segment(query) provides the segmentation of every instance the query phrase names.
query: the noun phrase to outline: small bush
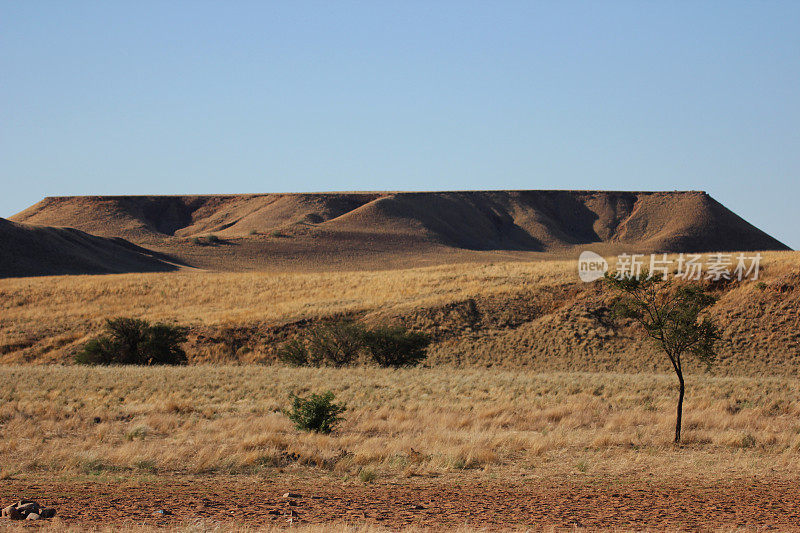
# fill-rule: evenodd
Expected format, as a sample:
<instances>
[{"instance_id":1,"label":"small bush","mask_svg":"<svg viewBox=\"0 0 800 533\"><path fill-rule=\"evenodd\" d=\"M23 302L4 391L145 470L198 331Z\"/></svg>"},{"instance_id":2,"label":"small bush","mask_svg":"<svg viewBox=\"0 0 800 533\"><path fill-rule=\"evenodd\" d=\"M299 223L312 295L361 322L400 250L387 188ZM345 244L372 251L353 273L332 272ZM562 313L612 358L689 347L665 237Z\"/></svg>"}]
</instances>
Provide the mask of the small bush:
<instances>
[{"instance_id":1,"label":"small bush","mask_svg":"<svg viewBox=\"0 0 800 533\"><path fill-rule=\"evenodd\" d=\"M399 367L416 365L425 359L427 348L431 341L429 334L411 332L400 326L383 326L368 330L363 324L349 320L328 321L312 327L305 338L291 340L282 345L278 352L278 360L293 366L343 366L355 364L361 359L371 360L383 367Z\"/></svg>"},{"instance_id":2,"label":"small bush","mask_svg":"<svg viewBox=\"0 0 800 533\"><path fill-rule=\"evenodd\" d=\"M322 394L311 394L309 398L305 398L294 395L290 396L293 403L291 412L287 415L294 424L297 429L305 431L312 431L329 434L343 418L339 415L346 410L346 406L333 403L334 395L330 390Z\"/></svg>"},{"instance_id":3,"label":"small bush","mask_svg":"<svg viewBox=\"0 0 800 533\"><path fill-rule=\"evenodd\" d=\"M283 362L291 366L309 366L309 357L308 350L304 343L297 339L293 339L285 343L278 351L278 359Z\"/></svg>"},{"instance_id":4,"label":"small bush","mask_svg":"<svg viewBox=\"0 0 800 533\"><path fill-rule=\"evenodd\" d=\"M81 351L76 354L75 361L80 364L103 365L125 364L142 365L179 365L187 363L187 357L180 345L186 341L187 328L158 323L153 325L144 320L129 318L118 318L106 321L106 334L86 343Z\"/></svg>"},{"instance_id":5,"label":"small bush","mask_svg":"<svg viewBox=\"0 0 800 533\"><path fill-rule=\"evenodd\" d=\"M411 332L400 326L393 326L389 327L380 327L366 332L364 337L366 345L374 361L382 367L394 367L413 366L419 364L427 355L426 350L431 341L430 336L426 334L417 332Z\"/></svg>"},{"instance_id":6,"label":"small bush","mask_svg":"<svg viewBox=\"0 0 800 533\"><path fill-rule=\"evenodd\" d=\"M100 338L89 340L75 356L75 362L79 364L94 365L113 364L114 360L118 358L114 353L116 349L113 342L107 337L98 337Z\"/></svg>"},{"instance_id":7,"label":"small bush","mask_svg":"<svg viewBox=\"0 0 800 533\"><path fill-rule=\"evenodd\" d=\"M355 363L359 355L363 350L365 346L364 338L366 330L362 324L347 320L340 320L322 324L313 328L310 333L308 344L308 363L314 366L328 365L333 366L343 366Z\"/></svg>"},{"instance_id":8,"label":"small bush","mask_svg":"<svg viewBox=\"0 0 800 533\"><path fill-rule=\"evenodd\" d=\"M756 438L750 433L745 433L741 438L739 442L739 447L744 448L752 448L756 446L757 442Z\"/></svg>"},{"instance_id":9,"label":"small bush","mask_svg":"<svg viewBox=\"0 0 800 533\"><path fill-rule=\"evenodd\" d=\"M211 234L207 236L207 241L211 244L217 244L220 242L220 238L217 236L213 234Z\"/></svg>"},{"instance_id":10,"label":"small bush","mask_svg":"<svg viewBox=\"0 0 800 533\"><path fill-rule=\"evenodd\" d=\"M366 468L362 468L359 472L358 476L360 481L363 483L370 483L376 479L377 475L372 469Z\"/></svg>"}]
</instances>

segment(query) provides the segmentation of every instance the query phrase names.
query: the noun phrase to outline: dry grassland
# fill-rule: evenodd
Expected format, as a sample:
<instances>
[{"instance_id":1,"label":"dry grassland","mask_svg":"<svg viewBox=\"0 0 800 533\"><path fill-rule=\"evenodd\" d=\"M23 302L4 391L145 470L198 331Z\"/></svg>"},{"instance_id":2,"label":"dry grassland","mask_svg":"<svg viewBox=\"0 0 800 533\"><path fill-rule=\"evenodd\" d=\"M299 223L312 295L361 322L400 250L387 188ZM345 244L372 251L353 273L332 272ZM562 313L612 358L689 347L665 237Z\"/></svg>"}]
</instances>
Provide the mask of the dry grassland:
<instances>
[{"instance_id":1,"label":"dry grassland","mask_svg":"<svg viewBox=\"0 0 800 533\"><path fill-rule=\"evenodd\" d=\"M475 296L515 292L537 285L551 285L570 275L575 264L569 262L518 263L455 265L394 271L297 274L192 272L163 274L129 274L98 276L68 276L8 279L0 280L0 353L17 355L24 350L24 361L60 359L59 348L73 346L101 328L106 317L132 316L191 325L234 326L263 322L274 324L329 315L374 310L402 312ZM5 357L6 362L20 361L19 357Z\"/></svg>"},{"instance_id":2,"label":"dry grassland","mask_svg":"<svg viewBox=\"0 0 800 533\"><path fill-rule=\"evenodd\" d=\"M371 491L396 484L405 488L421 482L485 484L494 487L532 482L550 486L566 482L589 486L611 479L621 484L724 485L734 479L763 483L800 478L800 290L799 253L764 253L761 281L715 287L720 302L712 309L726 336L715 376L692 368L684 408L683 445L672 445L676 384L663 359L629 330L610 331L595 314L609 296L598 285L579 283L574 260L451 265L376 272L264 273L194 272L0 279L0 377L0 483L25 484L37 479L59 484L130 481L158 487L174 478L283 480L303 478ZM435 335L426 368L392 370L367 367L313 369L241 363L268 359L274 344L309 320L347 314L369 321L397 321ZM22 363L69 362L75 349L99 331L106 317L131 316L190 325L189 358L198 364L176 368L63 366ZM343 423L329 436L294 430L284 413L291 395L329 390L349 406ZM175 526L181 531L252 531L246 525L199 521ZM300 526L299 531L379 532L378 525ZM246 357L223 350L228 339L245 334ZM142 524L114 523L114 531L150 531ZM55 521L52 531L69 530L73 523ZM237 364L206 364L210 359Z\"/></svg>"},{"instance_id":3,"label":"dry grassland","mask_svg":"<svg viewBox=\"0 0 800 533\"><path fill-rule=\"evenodd\" d=\"M0 377L0 459L4 479L37 474L61 476L163 476L173 474L264 474L310 470L340 479L359 480L454 475L506 481L564 476L616 476L650 479L695 478L707 481L731 477L800 476L800 381L788 378L755 378L689 377L684 426L684 445L677 449L671 442L675 395L674 376L646 375L517 372L491 369L424 368L396 370L370 368L298 369L280 367L200 365L180 368L110 368L5 366ZM348 405L345 422L331 435L296 432L281 410L289 406L288 394L331 389Z\"/></svg>"},{"instance_id":4,"label":"dry grassland","mask_svg":"<svg viewBox=\"0 0 800 533\"><path fill-rule=\"evenodd\" d=\"M577 280L575 260L452 265L384 271L297 273L230 273L196 272L0 279L0 363L67 362L78 346L100 330L106 317L131 316L192 326L191 344L187 349L190 360L226 362L272 360L277 340L273 330L297 321L344 314L357 314L369 320L399 321L437 336L430 352L430 363L527 366L542 370L664 371L659 358L650 357L644 367L637 366L638 354L652 352L635 334L620 336L603 325L593 313L603 305L605 296L595 284L582 284ZM797 374L794 358L800 355L800 255L797 251L764 253L761 282L747 281L720 288L720 302L713 311L723 324L727 338L718 372L729 374ZM224 344L239 327L246 354ZM478 317L462 316L476 311Z\"/></svg>"}]
</instances>

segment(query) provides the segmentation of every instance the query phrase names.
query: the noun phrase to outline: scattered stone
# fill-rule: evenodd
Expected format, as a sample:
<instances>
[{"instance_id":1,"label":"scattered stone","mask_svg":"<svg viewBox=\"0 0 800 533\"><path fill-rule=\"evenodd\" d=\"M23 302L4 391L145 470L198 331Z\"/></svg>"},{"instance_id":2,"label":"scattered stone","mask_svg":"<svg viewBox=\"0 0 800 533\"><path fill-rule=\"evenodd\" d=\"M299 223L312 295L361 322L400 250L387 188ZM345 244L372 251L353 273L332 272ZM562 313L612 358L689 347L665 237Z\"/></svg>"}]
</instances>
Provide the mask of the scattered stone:
<instances>
[{"instance_id":1,"label":"scattered stone","mask_svg":"<svg viewBox=\"0 0 800 533\"><path fill-rule=\"evenodd\" d=\"M270 515L282 515L283 513L283 511L279 509L271 509L273 510L269 510L268 513Z\"/></svg>"},{"instance_id":2,"label":"scattered stone","mask_svg":"<svg viewBox=\"0 0 800 533\"><path fill-rule=\"evenodd\" d=\"M419 504L414 504L416 505L412 505L412 509L417 510L421 510L425 509L425 507Z\"/></svg>"},{"instance_id":3,"label":"scattered stone","mask_svg":"<svg viewBox=\"0 0 800 533\"><path fill-rule=\"evenodd\" d=\"M163 509L159 509L154 512L153 515L158 515L165 516L174 514L171 511Z\"/></svg>"},{"instance_id":4,"label":"scattered stone","mask_svg":"<svg viewBox=\"0 0 800 533\"><path fill-rule=\"evenodd\" d=\"M38 504L28 500L25 504L21 502L16 505L17 510L26 515L31 514L39 514L40 508Z\"/></svg>"},{"instance_id":5,"label":"scattered stone","mask_svg":"<svg viewBox=\"0 0 800 533\"><path fill-rule=\"evenodd\" d=\"M297 493L288 492L282 495L284 499L293 498L301 498L302 496L301 494Z\"/></svg>"},{"instance_id":6,"label":"scattered stone","mask_svg":"<svg viewBox=\"0 0 800 533\"><path fill-rule=\"evenodd\" d=\"M1 514L3 518L7 518L13 520L38 520L44 518L52 518L56 513L55 509L40 506L37 502L23 499L14 504L7 507L3 508Z\"/></svg>"},{"instance_id":7,"label":"scattered stone","mask_svg":"<svg viewBox=\"0 0 800 533\"><path fill-rule=\"evenodd\" d=\"M3 516L8 518L12 520L21 520L25 518L25 517L16 507L12 505L3 510Z\"/></svg>"}]
</instances>

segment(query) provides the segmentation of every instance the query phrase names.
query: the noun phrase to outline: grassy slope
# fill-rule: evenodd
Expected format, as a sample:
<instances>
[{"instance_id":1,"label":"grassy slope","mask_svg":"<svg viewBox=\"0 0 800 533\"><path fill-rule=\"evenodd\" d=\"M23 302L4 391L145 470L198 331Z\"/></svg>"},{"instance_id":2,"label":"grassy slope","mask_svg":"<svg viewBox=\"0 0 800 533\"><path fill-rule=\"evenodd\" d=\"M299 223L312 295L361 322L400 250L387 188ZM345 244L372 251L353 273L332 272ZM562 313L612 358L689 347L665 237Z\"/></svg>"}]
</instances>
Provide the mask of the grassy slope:
<instances>
[{"instance_id":1,"label":"grassy slope","mask_svg":"<svg viewBox=\"0 0 800 533\"><path fill-rule=\"evenodd\" d=\"M8 279L0 281L0 361L8 363L31 362L66 362L77 347L99 331L105 318L122 315L176 322L192 326L191 341L187 349L193 361L240 362L273 360L276 346L302 329L301 320L351 313L373 322L399 322L432 333L436 340L429 354L429 364L526 366L542 371L668 371L662 359L631 327L613 332L596 313L608 302L608 296L599 285L578 283L573 260L453 265L369 272L281 273L220 273L198 272ZM750 281L719 289L720 300L713 311L724 328L725 342L720 348L720 359L712 371L719 374L799 374L800 280L797 252L766 253L762 266L762 286Z\"/></svg>"}]
</instances>

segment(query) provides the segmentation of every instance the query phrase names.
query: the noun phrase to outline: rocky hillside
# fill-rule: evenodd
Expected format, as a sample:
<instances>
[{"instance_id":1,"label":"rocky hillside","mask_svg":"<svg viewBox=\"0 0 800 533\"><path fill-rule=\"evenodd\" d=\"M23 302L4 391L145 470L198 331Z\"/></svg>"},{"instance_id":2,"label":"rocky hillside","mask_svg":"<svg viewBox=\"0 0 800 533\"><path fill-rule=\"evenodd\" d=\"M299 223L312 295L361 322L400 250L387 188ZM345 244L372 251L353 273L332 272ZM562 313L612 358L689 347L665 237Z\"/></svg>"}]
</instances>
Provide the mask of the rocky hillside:
<instances>
[{"instance_id":1,"label":"rocky hillside","mask_svg":"<svg viewBox=\"0 0 800 533\"><path fill-rule=\"evenodd\" d=\"M412 241L473 250L493 250L556 251L587 244L613 243L644 251L783 250L788 248L735 214L702 192L528 191L469 191L461 192L399 192L231 195L207 196L109 196L48 198L12 217L17 222L72 227L101 236L126 238L138 244L211 235L226 239L251 239L258 236L278 235L291 236L312 235L319 240L336 240L337 236L358 234L365 239L392 239L401 234Z\"/></svg>"}]
</instances>

